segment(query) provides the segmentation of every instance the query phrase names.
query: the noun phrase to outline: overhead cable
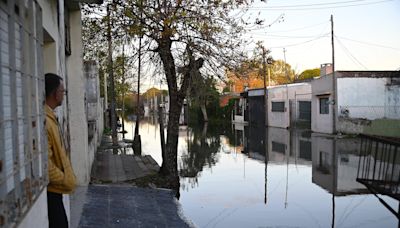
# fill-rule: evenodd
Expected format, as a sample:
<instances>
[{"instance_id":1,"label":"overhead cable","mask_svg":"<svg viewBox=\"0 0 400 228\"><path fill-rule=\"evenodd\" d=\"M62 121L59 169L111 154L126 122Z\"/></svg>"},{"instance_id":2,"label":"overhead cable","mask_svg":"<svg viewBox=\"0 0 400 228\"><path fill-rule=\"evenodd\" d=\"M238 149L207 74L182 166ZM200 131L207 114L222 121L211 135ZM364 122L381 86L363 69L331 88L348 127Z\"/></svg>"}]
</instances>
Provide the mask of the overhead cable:
<instances>
[{"instance_id":1,"label":"overhead cable","mask_svg":"<svg viewBox=\"0 0 400 228\"><path fill-rule=\"evenodd\" d=\"M363 41L360 41L344 37L340 36L335 36L341 39L347 40L358 43L364 44L366 45L379 47L384 48L390 49L398 51L400 51L400 48L392 47L379 44L372 43Z\"/></svg>"},{"instance_id":2,"label":"overhead cable","mask_svg":"<svg viewBox=\"0 0 400 228\"><path fill-rule=\"evenodd\" d=\"M351 60L355 63L359 65L365 69L366 70L368 70L367 67L358 60L344 45L337 36L335 36L336 40L342 48L346 54L347 55L348 55Z\"/></svg>"},{"instance_id":3,"label":"overhead cable","mask_svg":"<svg viewBox=\"0 0 400 228\"><path fill-rule=\"evenodd\" d=\"M394 0L384 0L382 1L368 2L364 3L354 4L340 5L336 6L316 7L294 7L294 8L286 6L281 6L281 8L276 8L271 6L269 7L249 7L246 9L251 10L258 10L275 11L279 11L290 10L294 11L309 10L331 9L336 8L342 8L359 6L368 5L378 4L392 1L396 1Z\"/></svg>"}]
</instances>

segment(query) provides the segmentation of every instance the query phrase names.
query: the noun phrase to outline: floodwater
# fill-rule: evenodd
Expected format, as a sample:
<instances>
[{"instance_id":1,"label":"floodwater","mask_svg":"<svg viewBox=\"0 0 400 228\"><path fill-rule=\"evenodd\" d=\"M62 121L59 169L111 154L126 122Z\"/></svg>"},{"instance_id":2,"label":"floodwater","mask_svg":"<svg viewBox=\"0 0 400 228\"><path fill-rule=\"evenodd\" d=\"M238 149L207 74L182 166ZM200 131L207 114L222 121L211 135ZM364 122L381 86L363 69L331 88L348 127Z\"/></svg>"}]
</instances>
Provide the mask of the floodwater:
<instances>
[{"instance_id":1,"label":"floodwater","mask_svg":"<svg viewBox=\"0 0 400 228\"><path fill-rule=\"evenodd\" d=\"M178 163L181 187L180 192L180 201L184 215L198 227L397 227L400 221L372 194L361 184L356 181L359 158L358 154L360 141L356 138L342 138L336 139L302 130L289 131L285 129L228 125L224 127L207 125L180 129L178 148ZM159 126L154 117L142 120L140 126L143 154L150 154L160 165L162 161L161 155ZM378 195L397 212L400 204L391 198ZM134 123L126 121L127 138L132 138Z\"/></svg>"}]
</instances>

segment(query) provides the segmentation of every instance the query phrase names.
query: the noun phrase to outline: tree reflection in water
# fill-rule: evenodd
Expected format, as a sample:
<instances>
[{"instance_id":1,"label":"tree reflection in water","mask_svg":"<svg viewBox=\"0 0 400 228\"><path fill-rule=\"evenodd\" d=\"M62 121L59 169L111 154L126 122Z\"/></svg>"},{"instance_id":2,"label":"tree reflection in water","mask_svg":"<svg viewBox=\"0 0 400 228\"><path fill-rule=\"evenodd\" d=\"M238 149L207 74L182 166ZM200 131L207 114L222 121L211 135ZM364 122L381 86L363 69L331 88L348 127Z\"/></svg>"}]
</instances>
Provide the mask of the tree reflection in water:
<instances>
[{"instance_id":1,"label":"tree reflection in water","mask_svg":"<svg viewBox=\"0 0 400 228\"><path fill-rule=\"evenodd\" d=\"M189 187L193 188L198 185L198 178L204 167L210 168L215 165L218 161L217 153L219 152L221 145L221 140L220 135L225 133L218 129L227 129L219 126L211 126L206 123L202 126L191 126L188 131L188 136L186 140L187 145L187 149L186 153L182 154L181 158L179 162L179 174L182 179L181 189L188 189Z\"/></svg>"}]
</instances>

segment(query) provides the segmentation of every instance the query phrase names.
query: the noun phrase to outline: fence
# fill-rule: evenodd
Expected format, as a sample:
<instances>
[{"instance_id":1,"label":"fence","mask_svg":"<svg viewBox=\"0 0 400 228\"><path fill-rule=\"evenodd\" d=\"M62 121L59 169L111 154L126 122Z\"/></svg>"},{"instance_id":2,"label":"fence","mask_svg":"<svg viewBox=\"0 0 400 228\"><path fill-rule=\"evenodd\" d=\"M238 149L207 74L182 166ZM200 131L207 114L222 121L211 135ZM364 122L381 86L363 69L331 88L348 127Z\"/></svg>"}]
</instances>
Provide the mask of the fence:
<instances>
[{"instance_id":1,"label":"fence","mask_svg":"<svg viewBox=\"0 0 400 228\"><path fill-rule=\"evenodd\" d=\"M373 136L361 135L360 154L357 176L357 181L363 184L374 194L380 194L389 196L400 201L400 144L399 142ZM398 213L391 208L391 207L378 197L381 202L393 213L400 218Z\"/></svg>"}]
</instances>

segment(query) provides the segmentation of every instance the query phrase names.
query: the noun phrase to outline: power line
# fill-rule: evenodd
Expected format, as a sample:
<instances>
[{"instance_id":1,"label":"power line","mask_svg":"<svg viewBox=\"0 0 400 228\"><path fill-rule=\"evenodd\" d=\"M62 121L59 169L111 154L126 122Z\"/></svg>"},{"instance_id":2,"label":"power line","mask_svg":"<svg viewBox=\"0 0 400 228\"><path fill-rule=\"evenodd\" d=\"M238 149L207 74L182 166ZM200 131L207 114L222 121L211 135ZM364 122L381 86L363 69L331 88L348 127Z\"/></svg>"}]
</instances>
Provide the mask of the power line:
<instances>
[{"instance_id":1,"label":"power line","mask_svg":"<svg viewBox=\"0 0 400 228\"><path fill-rule=\"evenodd\" d=\"M314 38L322 36L326 36L328 34L322 34L306 36L293 36L277 35L267 33L263 34L259 33L250 33L245 35L253 35L260 36L268 38L276 38L283 39L281 38L294 39L301 39L310 38Z\"/></svg>"},{"instance_id":2,"label":"power line","mask_svg":"<svg viewBox=\"0 0 400 228\"><path fill-rule=\"evenodd\" d=\"M349 1L340 1L336 2L322 3L304 4L294 5L282 5L274 6L264 7L267 8L286 8L302 7L319 6L334 5L347 4L356 2L360 2L371 1L369 0L351 0Z\"/></svg>"},{"instance_id":3,"label":"power line","mask_svg":"<svg viewBox=\"0 0 400 228\"><path fill-rule=\"evenodd\" d=\"M315 41L316 40L326 37L328 37L328 34L324 34L324 35L316 37L316 38L302 42L298 43L291 44L285 45L280 46L270 47L271 49L274 48L283 48L287 47L296 46L304 44Z\"/></svg>"},{"instance_id":4,"label":"power line","mask_svg":"<svg viewBox=\"0 0 400 228\"><path fill-rule=\"evenodd\" d=\"M335 6L317 7L313 7L307 8L309 7L300 8L302 7L293 8L289 6L283 6L280 8L275 8L271 6L269 7L250 7L246 9L251 10L265 10L274 11L290 10L294 11L309 10L331 9L337 8L341 8L359 6L367 5L378 4L392 1L396 1L394 0L385 0L381 1L378 1L365 3L353 4L341 5Z\"/></svg>"},{"instance_id":5,"label":"power line","mask_svg":"<svg viewBox=\"0 0 400 228\"><path fill-rule=\"evenodd\" d=\"M361 63L351 52L347 49L337 36L335 36L336 39L340 45L343 49L346 54L347 55L348 55L353 62L360 65L361 66L366 70L368 70L366 66Z\"/></svg>"},{"instance_id":6,"label":"power line","mask_svg":"<svg viewBox=\"0 0 400 228\"><path fill-rule=\"evenodd\" d=\"M328 21L326 21L316 24L311 25L297 28L287 30L283 30L271 31L273 33L290 32L294 31L305 30L311 28L320 26L321 25L327 24Z\"/></svg>"},{"instance_id":7,"label":"power line","mask_svg":"<svg viewBox=\"0 0 400 228\"><path fill-rule=\"evenodd\" d=\"M368 42L362 41L360 41L344 37L339 36L340 39L348 40L351 41L367 45L372 46L374 46L384 48L390 49L398 51L400 51L400 48L398 48L382 45Z\"/></svg>"}]
</instances>

